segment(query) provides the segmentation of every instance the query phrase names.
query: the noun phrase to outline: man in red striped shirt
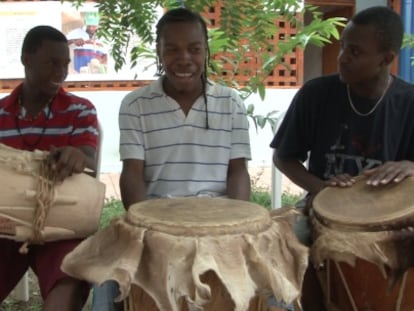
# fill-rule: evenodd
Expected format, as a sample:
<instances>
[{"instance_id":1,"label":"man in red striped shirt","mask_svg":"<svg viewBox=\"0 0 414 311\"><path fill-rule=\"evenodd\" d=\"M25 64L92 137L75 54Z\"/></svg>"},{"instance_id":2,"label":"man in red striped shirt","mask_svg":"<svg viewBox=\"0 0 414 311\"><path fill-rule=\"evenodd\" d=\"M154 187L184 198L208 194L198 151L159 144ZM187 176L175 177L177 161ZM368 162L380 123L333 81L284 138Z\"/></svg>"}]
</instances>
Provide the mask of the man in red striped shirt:
<instances>
[{"instance_id":1,"label":"man in red striped shirt","mask_svg":"<svg viewBox=\"0 0 414 311\"><path fill-rule=\"evenodd\" d=\"M67 39L61 32L50 26L38 26L33 28L26 34L22 48L21 60L25 69L25 80L10 95L0 100L0 143L19 149L30 150L47 150L51 152L50 163L56 170L58 179L62 181L70 175L83 172L87 168L95 171L95 156L98 135L96 109L88 100L66 93L61 86L67 75L70 60ZM28 254L23 255L18 252L22 243L0 238L0 302L5 299L30 266L38 277L41 294L44 300L44 310L81 310L89 292L89 284L68 276L60 270L61 260L81 241L75 240L48 242L42 245L31 245Z\"/></svg>"}]
</instances>

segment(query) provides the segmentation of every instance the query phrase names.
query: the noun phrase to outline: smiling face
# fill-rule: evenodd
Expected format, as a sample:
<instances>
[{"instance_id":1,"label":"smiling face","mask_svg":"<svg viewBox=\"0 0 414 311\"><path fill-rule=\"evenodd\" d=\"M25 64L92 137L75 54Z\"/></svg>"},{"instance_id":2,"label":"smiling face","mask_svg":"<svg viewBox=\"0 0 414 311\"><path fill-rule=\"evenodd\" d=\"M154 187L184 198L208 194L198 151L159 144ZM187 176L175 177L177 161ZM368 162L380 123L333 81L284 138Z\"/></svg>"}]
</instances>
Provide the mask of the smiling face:
<instances>
[{"instance_id":1,"label":"smiling face","mask_svg":"<svg viewBox=\"0 0 414 311\"><path fill-rule=\"evenodd\" d=\"M338 67L341 80L349 84L364 83L377 80L383 75L388 73L388 67L392 60L393 56L391 51L385 51L380 48L381 35L373 25L356 25L350 22L343 31L341 38L341 48L338 57Z\"/></svg>"},{"instance_id":2,"label":"smiling face","mask_svg":"<svg viewBox=\"0 0 414 311\"><path fill-rule=\"evenodd\" d=\"M40 94L49 97L56 94L67 76L68 72L68 65L70 61L68 44L64 42L44 40L40 46L34 53L22 53L22 62L25 67L25 80L28 86Z\"/></svg>"},{"instance_id":3,"label":"smiling face","mask_svg":"<svg viewBox=\"0 0 414 311\"><path fill-rule=\"evenodd\" d=\"M202 90L202 84L201 77L205 70L207 48L207 44L204 32L202 26L197 22L176 22L165 25L160 34L160 39L157 48L157 53L165 72L164 88L166 93L173 98L178 95L186 94L190 96L198 95Z\"/></svg>"}]
</instances>

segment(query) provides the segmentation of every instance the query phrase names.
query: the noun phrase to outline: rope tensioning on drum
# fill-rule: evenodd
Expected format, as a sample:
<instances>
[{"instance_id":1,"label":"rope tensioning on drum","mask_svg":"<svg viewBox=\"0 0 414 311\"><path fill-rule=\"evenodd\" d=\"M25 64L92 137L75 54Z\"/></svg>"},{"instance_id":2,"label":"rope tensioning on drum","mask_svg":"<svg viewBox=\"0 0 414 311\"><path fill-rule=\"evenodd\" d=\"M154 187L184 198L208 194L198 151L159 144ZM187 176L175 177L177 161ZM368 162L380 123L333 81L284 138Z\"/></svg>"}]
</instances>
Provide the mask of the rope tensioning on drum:
<instances>
[{"instance_id":1,"label":"rope tensioning on drum","mask_svg":"<svg viewBox=\"0 0 414 311\"><path fill-rule=\"evenodd\" d=\"M33 227L32 229L33 233L32 237L22 244L19 250L20 253L24 254L28 254L28 245L31 243L43 244L44 240L42 234L45 224L49 210L54 201L55 195L56 173L49 163L48 158L46 158L41 161L40 160L39 173L37 176L37 184L36 205L34 210L33 221Z\"/></svg>"}]
</instances>

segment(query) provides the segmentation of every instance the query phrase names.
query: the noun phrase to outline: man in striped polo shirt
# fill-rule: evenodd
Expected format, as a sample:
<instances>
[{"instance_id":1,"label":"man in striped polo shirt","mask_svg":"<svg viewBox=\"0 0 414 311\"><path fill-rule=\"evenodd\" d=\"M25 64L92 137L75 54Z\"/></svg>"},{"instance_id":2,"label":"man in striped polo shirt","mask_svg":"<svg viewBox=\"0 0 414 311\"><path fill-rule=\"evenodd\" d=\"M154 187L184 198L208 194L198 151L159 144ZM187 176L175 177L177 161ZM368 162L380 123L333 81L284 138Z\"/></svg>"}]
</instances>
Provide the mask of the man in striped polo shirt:
<instances>
[{"instance_id":1,"label":"man in striped polo shirt","mask_svg":"<svg viewBox=\"0 0 414 311\"><path fill-rule=\"evenodd\" d=\"M248 200L250 192L250 181L245 159L250 159L250 149L247 117L244 104L236 90L207 81L208 38L205 22L200 16L186 9L181 8L167 12L157 24L157 52L160 66L158 71L162 76L150 85L128 94L123 101L119 114L120 134L120 151L123 167L120 183L123 203L127 209L132 204L149 198L199 196L225 196L236 199Z\"/></svg>"},{"instance_id":2,"label":"man in striped polo shirt","mask_svg":"<svg viewBox=\"0 0 414 311\"><path fill-rule=\"evenodd\" d=\"M233 89L207 81L208 43L207 28L203 19L198 15L186 9L180 8L168 12L158 21L156 33L157 52L160 78L150 85L132 92L123 99L119 115L120 137L120 153L123 165L120 181L120 186L123 204L127 208L132 204L151 198L200 196L216 197L220 196L249 201L250 191L250 181L246 161L251 158L248 124L245 107L238 93ZM112 297L101 297L109 292L110 282L102 287L95 288L94 310L115 310L112 301L116 294L116 285L112 283L115 288Z\"/></svg>"},{"instance_id":3,"label":"man in striped polo shirt","mask_svg":"<svg viewBox=\"0 0 414 311\"><path fill-rule=\"evenodd\" d=\"M51 152L51 165L56 168L58 179L62 181L70 175L83 172L86 167L95 171L95 153L97 145L97 117L95 108L88 100L66 93L61 86L67 75L69 60L69 50L66 37L59 31L49 26L38 26L31 29L25 37L22 48L21 60L25 69L25 80L8 96L0 100L0 143L19 149L28 150L47 150ZM30 245L28 255L19 254L20 243L5 239L0 239L0 302L5 299L30 266L36 274L44 303L43 310L81 310L89 292L89 284L65 275L60 269L61 261L80 241L74 240L48 242L42 245Z\"/></svg>"}]
</instances>

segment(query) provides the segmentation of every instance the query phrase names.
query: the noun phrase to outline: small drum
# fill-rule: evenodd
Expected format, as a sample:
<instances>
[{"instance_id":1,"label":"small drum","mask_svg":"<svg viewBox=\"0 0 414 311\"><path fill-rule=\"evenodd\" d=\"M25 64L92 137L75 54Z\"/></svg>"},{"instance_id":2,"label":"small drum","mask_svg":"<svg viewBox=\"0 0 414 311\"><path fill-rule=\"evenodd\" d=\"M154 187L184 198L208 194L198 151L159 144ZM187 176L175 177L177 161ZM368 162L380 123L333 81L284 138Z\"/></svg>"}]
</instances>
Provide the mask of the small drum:
<instances>
[{"instance_id":1,"label":"small drum","mask_svg":"<svg viewBox=\"0 0 414 311\"><path fill-rule=\"evenodd\" d=\"M113 220L110 226L83 241L73 252L67 255L62 264L62 270L73 276L99 284L111 279L116 280L120 284L121 299L126 298L126 311L143 310L147 311L194 310L248 310L252 311L267 310L267 298L273 294L277 300L290 303L299 298L302 282L308 259L307 248L298 242L291 228L290 221L293 211L280 210L272 218L267 210L258 205L243 201L220 198L178 198L149 200L131 206L124 217Z\"/></svg>"},{"instance_id":2,"label":"small drum","mask_svg":"<svg viewBox=\"0 0 414 311\"><path fill-rule=\"evenodd\" d=\"M359 310L389 311L396 310L414 310L414 297L412 293L414 286L414 178L408 178L400 183L374 187L367 185L365 178L361 178L350 188L326 188L317 195L313 202L313 213L311 217L314 231L314 242L311 249L311 257L313 264L317 267L322 267L318 272L325 295L328 310L354 311Z\"/></svg>"},{"instance_id":3,"label":"small drum","mask_svg":"<svg viewBox=\"0 0 414 311\"><path fill-rule=\"evenodd\" d=\"M0 174L2 181L0 191L0 238L6 238L18 241L27 241L31 243L85 237L94 233L98 229L100 216L104 201L105 191L105 185L86 174L77 174L70 177L60 184L54 184L47 176L48 172L44 164L49 152L39 151L30 152L16 149L0 144ZM39 236L34 237L35 226L39 226Z\"/></svg>"}]
</instances>

